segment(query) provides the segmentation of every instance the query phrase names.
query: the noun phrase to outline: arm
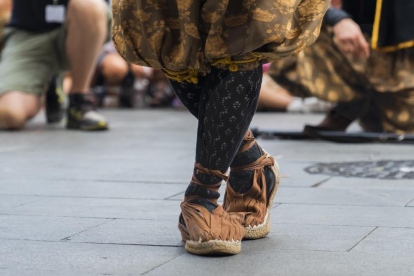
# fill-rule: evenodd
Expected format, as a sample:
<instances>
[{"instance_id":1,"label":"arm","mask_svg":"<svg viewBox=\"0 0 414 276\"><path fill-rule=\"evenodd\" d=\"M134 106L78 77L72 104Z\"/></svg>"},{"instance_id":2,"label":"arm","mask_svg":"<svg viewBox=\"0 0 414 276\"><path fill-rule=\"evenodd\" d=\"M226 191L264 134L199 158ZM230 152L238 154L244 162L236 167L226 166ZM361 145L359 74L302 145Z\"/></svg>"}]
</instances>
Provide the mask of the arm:
<instances>
[{"instance_id":1,"label":"arm","mask_svg":"<svg viewBox=\"0 0 414 276\"><path fill-rule=\"evenodd\" d=\"M330 7L325 17L325 22L333 27L334 34L338 41L338 47L341 52L346 55L351 54L356 58L360 59L369 57L370 53L369 48L369 44L366 40L359 26L352 20L350 15L341 9L337 9Z\"/></svg>"}]
</instances>

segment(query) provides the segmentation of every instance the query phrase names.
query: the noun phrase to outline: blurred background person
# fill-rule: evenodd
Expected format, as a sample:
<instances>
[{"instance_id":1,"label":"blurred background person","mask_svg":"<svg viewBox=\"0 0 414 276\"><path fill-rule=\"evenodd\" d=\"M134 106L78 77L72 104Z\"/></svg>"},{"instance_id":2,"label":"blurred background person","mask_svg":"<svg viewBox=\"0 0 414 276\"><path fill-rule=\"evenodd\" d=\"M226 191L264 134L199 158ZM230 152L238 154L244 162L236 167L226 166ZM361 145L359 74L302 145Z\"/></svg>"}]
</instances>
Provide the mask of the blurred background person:
<instances>
[{"instance_id":1,"label":"blurred background person","mask_svg":"<svg viewBox=\"0 0 414 276\"><path fill-rule=\"evenodd\" d=\"M11 4L12 4L11 0L0 0L0 39L2 36L4 26L8 23L10 19L11 9ZM1 42L0 44L0 50L1 48Z\"/></svg>"},{"instance_id":2,"label":"blurred background person","mask_svg":"<svg viewBox=\"0 0 414 276\"><path fill-rule=\"evenodd\" d=\"M297 97L293 95L288 91L279 85L271 78L267 72L270 64L265 64L267 65L263 65L264 73L263 80L258 103L258 111L273 111L297 113L318 113L325 112L329 110L333 107L333 103L319 99L315 97L311 97L305 98Z\"/></svg>"},{"instance_id":3,"label":"blurred background person","mask_svg":"<svg viewBox=\"0 0 414 276\"><path fill-rule=\"evenodd\" d=\"M97 97L99 106L104 106L106 98L116 94L118 101L117 106L127 108L148 106L153 107L158 107L171 106L172 102L175 97L167 79L161 70L128 63L118 54L112 41L105 45L105 49L98 62L93 83L94 90Z\"/></svg>"},{"instance_id":4,"label":"blurred background person","mask_svg":"<svg viewBox=\"0 0 414 276\"><path fill-rule=\"evenodd\" d=\"M307 126L304 131L311 135L317 135L319 131L345 131L352 122L358 120L365 131L377 132L414 133L414 20L412 16L414 9L414 2L400 0L384 2L378 8L376 0L343 0L341 9L331 7L325 18L325 24L320 37L314 45L306 49L296 57L289 58L272 64L268 73L276 82L292 94L298 97L314 97L336 103L323 122L316 126ZM335 5L339 7L338 0Z\"/></svg>"},{"instance_id":5,"label":"blurred background person","mask_svg":"<svg viewBox=\"0 0 414 276\"><path fill-rule=\"evenodd\" d=\"M61 72L70 71L73 80L69 99L68 118L67 127L72 129L91 130L102 130L107 129L106 119L95 110L86 95L89 89L95 65L103 45L110 37L111 12L107 4L102 0L14 0L10 24L5 28L1 39L3 46L0 62L0 128L10 130L23 128L25 122L37 114L41 107L41 97L45 92L51 78Z\"/></svg>"}]
</instances>

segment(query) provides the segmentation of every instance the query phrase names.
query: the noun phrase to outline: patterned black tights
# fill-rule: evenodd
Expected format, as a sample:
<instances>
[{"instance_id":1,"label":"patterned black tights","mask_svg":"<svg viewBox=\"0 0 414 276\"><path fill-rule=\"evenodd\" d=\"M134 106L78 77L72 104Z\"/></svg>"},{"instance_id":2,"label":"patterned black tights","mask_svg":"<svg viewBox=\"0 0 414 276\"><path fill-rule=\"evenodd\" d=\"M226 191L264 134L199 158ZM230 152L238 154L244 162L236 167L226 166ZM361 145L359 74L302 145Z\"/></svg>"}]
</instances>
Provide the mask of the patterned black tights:
<instances>
[{"instance_id":1,"label":"patterned black tights","mask_svg":"<svg viewBox=\"0 0 414 276\"><path fill-rule=\"evenodd\" d=\"M199 119L196 154L196 162L209 169L218 170L225 173L234 161L238 166L251 163L250 159L244 162L244 158L235 158L237 152L240 147L245 134L255 113L263 75L262 68L258 66L256 70L234 72L213 68L211 73L204 77L200 77L197 85L184 82L170 82L177 95L190 112ZM205 198L218 198L220 194L209 192L202 187L190 183L185 196L196 195ZM253 175L248 172L244 172L243 181L229 181L240 184L237 191L244 192L250 188ZM196 177L204 184L214 184L220 181L218 177L200 174ZM247 154L255 160L261 156L260 150L254 146Z\"/></svg>"}]
</instances>

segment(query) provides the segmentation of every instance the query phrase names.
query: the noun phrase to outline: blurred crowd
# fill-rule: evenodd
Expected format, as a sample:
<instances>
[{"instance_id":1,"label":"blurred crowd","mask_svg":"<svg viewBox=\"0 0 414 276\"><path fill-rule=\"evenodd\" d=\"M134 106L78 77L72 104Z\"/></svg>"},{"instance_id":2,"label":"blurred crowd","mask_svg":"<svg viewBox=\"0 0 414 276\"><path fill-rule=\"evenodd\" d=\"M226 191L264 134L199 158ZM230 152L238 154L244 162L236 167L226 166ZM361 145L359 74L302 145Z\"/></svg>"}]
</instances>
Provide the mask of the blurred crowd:
<instances>
[{"instance_id":1,"label":"blurred crowd","mask_svg":"<svg viewBox=\"0 0 414 276\"><path fill-rule=\"evenodd\" d=\"M378 36L375 23L376 0L334 0L323 24L320 37L316 43L296 56L271 64L264 65L264 79L258 107L259 111L268 111L307 113L326 113L326 117L318 126L307 126L305 130L310 136L320 131L346 131L351 123L358 121L366 132L414 133L414 44L407 38L403 45L396 43L396 47L374 45L373 37ZM50 7L64 5L68 10L67 21L57 22L57 18L50 20L64 26L64 47L58 50L65 50L70 67L58 66L39 76L40 67L29 70L35 63L24 64L28 57L20 58L26 48L17 53L17 43L25 44L35 36L39 37L42 33L55 31L58 27L35 30L28 30L18 21L23 15L19 8L12 9L12 0L0 0L0 52L3 47L0 57L0 129L19 129L45 105L48 122L59 122L66 113L72 127L86 130L107 129L106 119L93 108L146 108L163 107L182 108L180 101L176 98L166 78L161 70L127 63L116 51L112 41L103 38L111 31L104 30L102 36L94 35L99 41L95 46L91 46L91 33L85 33L86 40L82 41L81 33L90 26L96 34L97 29L93 22L82 22L77 26L71 22L77 21L76 13L83 9L98 9L97 0L71 0L68 7L68 0L50 2ZM30 87L30 82L13 88L13 71L20 80L32 81L36 89ZM82 96L66 99L69 92L79 92ZM77 42L70 45L71 33L76 33ZM26 2L37 2L28 0L14 0L15 6ZM25 98L26 94L34 95L33 104ZM414 11L414 4L407 3L405 9ZM31 5L24 7L30 13L36 13ZM86 49L90 59L78 54ZM62 33L58 33L54 43L58 43ZM16 91L21 93L14 97L9 95ZM105 17L101 25L111 21ZM36 62L45 62L37 58Z\"/></svg>"}]
</instances>

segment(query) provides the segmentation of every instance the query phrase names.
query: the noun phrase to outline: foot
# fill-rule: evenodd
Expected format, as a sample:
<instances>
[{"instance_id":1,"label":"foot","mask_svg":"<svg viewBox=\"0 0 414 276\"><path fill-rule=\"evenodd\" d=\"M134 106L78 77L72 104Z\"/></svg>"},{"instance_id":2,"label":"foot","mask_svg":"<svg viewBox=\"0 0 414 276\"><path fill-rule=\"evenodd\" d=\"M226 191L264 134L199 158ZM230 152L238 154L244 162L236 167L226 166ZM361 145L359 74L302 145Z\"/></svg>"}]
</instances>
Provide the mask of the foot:
<instances>
[{"instance_id":1,"label":"foot","mask_svg":"<svg viewBox=\"0 0 414 276\"><path fill-rule=\"evenodd\" d=\"M244 145L238 153L235 160L240 159L248 160L248 164L232 167L230 173L230 179L227 184L223 207L226 211L232 215L236 215L242 223L245 231L244 239L257 239L262 238L268 235L270 231L270 214L274 198L280 182L280 174L278 166L275 160L258 146L250 130L244 140ZM252 152L259 151L258 155ZM245 183L247 179L250 183Z\"/></svg>"},{"instance_id":2,"label":"foot","mask_svg":"<svg viewBox=\"0 0 414 276\"><path fill-rule=\"evenodd\" d=\"M75 129L88 131L107 130L108 126L106 118L97 112L90 101L88 100L86 95L80 94L71 94L69 97L70 104L68 110L68 114L67 129Z\"/></svg>"},{"instance_id":3,"label":"foot","mask_svg":"<svg viewBox=\"0 0 414 276\"><path fill-rule=\"evenodd\" d=\"M193 175L192 185L198 190L199 195L187 195L181 205L182 214L180 216L178 227L181 233L183 241L185 242L185 249L190 253L198 255L231 255L238 254L241 250L241 241L244 235L244 230L237 217L228 215L221 205L217 205L218 191L222 181L214 185L204 185ZM198 172L217 176L224 180L228 178L219 171L214 171L206 169L199 164L195 164ZM201 197L201 194L206 198Z\"/></svg>"},{"instance_id":4,"label":"foot","mask_svg":"<svg viewBox=\"0 0 414 276\"><path fill-rule=\"evenodd\" d=\"M305 126L304 133L309 135L313 137L318 136L318 132L323 131L328 131L345 132L348 127L352 124L353 120L347 118L341 115L333 110L331 110L320 124L315 126L307 125Z\"/></svg>"},{"instance_id":5,"label":"foot","mask_svg":"<svg viewBox=\"0 0 414 276\"><path fill-rule=\"evenodd\" d=\"M63 91L63 78L55 77L50 83L49 88L46 94L45 102L46 116L47 122L51 124L53 123L57 123L61 122L65 115L65 108L66 96Z\"/></svg>"}]
</instances>

